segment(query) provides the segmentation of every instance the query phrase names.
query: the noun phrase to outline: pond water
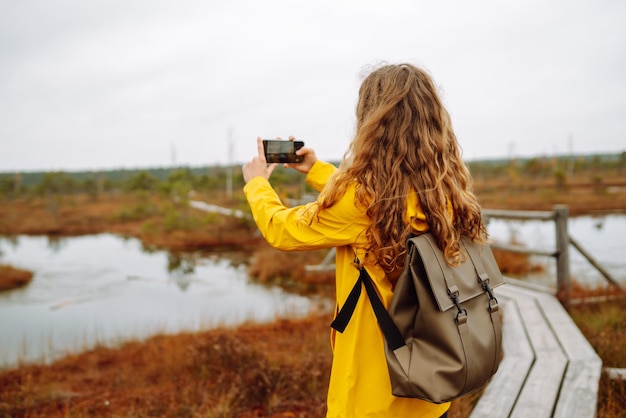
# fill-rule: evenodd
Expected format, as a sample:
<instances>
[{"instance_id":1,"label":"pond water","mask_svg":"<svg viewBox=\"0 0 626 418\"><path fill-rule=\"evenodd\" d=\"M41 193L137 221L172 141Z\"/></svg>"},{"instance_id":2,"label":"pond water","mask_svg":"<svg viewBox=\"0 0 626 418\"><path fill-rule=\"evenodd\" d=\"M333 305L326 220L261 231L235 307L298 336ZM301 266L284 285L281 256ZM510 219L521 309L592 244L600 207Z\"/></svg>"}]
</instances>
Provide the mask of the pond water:
<instances>
[{"instance_id":1,"label":"pond water","mask_svg":"<svg viewBox=\"0 0 626 418\"><path fill-rule=\"evenodd\" d=\"M50 361L68 352L90 348L98 343L111 344L131 339L140 339L159 333L170 333L187 330L191 331L223 325L237 324L248 320L269 321L281 316L299 316L316 309L328 309L329 301L290 294L279 288L255 284L248 278L244 262L247 256L238 252L203 255L190 253L177 256L165 251L146 252L138 240L105 234L52 240L45 237L20 237L13 239L0 239L0 262L35 271L33 281L24 288L0 293L0 367L14 365L18 361Z\"/></svg>"},{"instance_id":2,"label":"pond water","mask_svg":"<svg viewBox=\"0 0 626 418\"><path fill-rule=\"evenodd\" d=\"M617 215L573 217L568 220L568 232L617 282L626 288L626 215L618 214ZM488 224L488 231L492 240L497 242L508 243L513 240L531 248L554 251L556 238L555 223L551 221L516 221L491 219ZM593 287L597 285L603 286L608 284L607 280L570 244L570 277L579 283ZM544 272L523 279L553 288L556 288L556 263L554 258L542 256L532 256L530 262L544 266Z\"/></svg>"}]
</instances>

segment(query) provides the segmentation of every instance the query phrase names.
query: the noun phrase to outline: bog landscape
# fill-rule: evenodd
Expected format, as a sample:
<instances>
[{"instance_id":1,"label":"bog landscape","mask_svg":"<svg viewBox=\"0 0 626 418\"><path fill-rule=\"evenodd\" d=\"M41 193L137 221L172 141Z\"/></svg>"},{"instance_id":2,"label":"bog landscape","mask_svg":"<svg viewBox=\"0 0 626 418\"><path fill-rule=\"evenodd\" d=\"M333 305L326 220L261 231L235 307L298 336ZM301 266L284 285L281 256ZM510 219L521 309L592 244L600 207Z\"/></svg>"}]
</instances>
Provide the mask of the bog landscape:
<instances>
[{"instance_id":1,"label":"bog landscape","mask_svg":"<svg viewBox=\"0 0 626 418\"><path fill-rule=\"evenodd\" d=\"M193 331L184 330L115 342L104 342L43 362L22 359L0 369L0 417L109 416L222 417L324 417L326 392L331 360L329 332L332 310L319 308L304 315L281 315L273 321L245 320L236 325L221 325ZM45 236L51 241L106 233L138 240L145 251L167 251L179 276L193 271L194 266L180 267L189 253L198 259L236 252L250 282L308 298L317 297L334 302L333 271L307 271L306 266L320 264L328 251L285 253L270 248L261 237L251 217L241 190L243 183L240 168L214 166L80 172L0 173L0 236L9 241L32 236ZM622 224L626 221L626 152L613 155L590 155L469 162L477 195L484 208L535 211L551 210L555 205L567 205L571 218L617 216ZM605 367L626 368L626 298L620 290L601 282L591 285L573 274L572 297L586 302L571 305L570 314L599 355ZM36 264L7 262L0 247L0 297L18 296L38 280ZM600 418L626 415L626 381L602 375L597 409ZM301 174L278 168L270 180L286 204L293 205L313 197ZM504 274L522 280L547 268L528 255L497 250L495 255ZM467 417L480 392L453 402L450 417ZM19 324L22 317L0 318L0 324ZM617 270L616 278L625 284L626 270ZM516 237L508 238L517 244L526 245Z\"/></svg>"}]
</instances>

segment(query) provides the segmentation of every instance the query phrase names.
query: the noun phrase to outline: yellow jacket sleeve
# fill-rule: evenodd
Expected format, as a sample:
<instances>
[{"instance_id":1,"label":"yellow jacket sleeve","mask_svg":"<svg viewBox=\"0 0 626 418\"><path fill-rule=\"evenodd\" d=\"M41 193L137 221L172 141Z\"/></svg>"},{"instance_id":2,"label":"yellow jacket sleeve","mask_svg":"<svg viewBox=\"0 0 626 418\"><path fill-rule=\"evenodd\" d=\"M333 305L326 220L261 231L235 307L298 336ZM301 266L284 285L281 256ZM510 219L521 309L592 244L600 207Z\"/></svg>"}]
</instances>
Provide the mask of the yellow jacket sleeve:
<instances>
[{"instance_id":1,"label":"yellow jacket sleeve","mask_svg":"<svg viewBox=\"0 0 626 418\"><path fill-rule=\"evenodd\" d=\"M336 170L335 166L329 163L318 160L313 166L310 171L307 175L306 179L307 183L317 191L321 191L325 186L329 180Z\"/></svg>"},{"instance_id":2,"label":"yellow jacket sleeve","mask_svg":"<svg viewBox=\"0 0 626 418\"><path fill-rule=\"evenodd\" d=\"M314 214L316 202L290 208L284 206L280 199L267 180L262 177L255 177L248 182L244 188L244 193L251 208L254 219L262 234L269 244L276 248L286 251L316 249L350 245L355 244L355 239L367 225L367 219L364 215L364 211L356 207L354 201L354 188L350 189L339 201L330 208L318 212ZM307 175L307 182L315 188L321 191L335 169L331 164L317 161Z\"/></svg>"}]
</instances>

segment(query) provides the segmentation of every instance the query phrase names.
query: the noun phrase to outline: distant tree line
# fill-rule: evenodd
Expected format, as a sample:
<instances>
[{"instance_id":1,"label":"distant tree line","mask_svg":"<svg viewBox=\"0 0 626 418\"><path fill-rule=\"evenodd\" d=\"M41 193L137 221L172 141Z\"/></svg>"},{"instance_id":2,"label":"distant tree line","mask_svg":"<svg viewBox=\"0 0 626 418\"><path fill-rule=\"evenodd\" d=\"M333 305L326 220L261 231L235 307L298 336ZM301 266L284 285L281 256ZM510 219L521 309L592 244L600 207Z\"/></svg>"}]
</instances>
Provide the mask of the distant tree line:
<instances>
[{"instance_id":1,"label":"distant tree line","mask_svg":"<svg viewBox=\"0 0 626 418\"><path fill-rule=\"evenodd\" d=\"M122 169L102 171L84 171L68 172L64 171L7 173L0 173L0 198L10 198L26 196L44 196L74 194L86 194L95 198L104 193L115 192L159 192L169 195L181 195L193 190L201 192L222 191L229 187L233 189L241 189L244 183L240 167L212 166L208 167L187 167L132 169ZM609 171L619 174L626 174L626 151L618 154L588 155L471 161L466 163L476 180L511 176L512 174L538 178L550 176L558 181L563 181L575 173L588 172L597 177L600 173ZM279 188L291 186L304 186L304 176L299 172L278 166L272 176L272 183Z\"/></svg>"},{"instance_id":2,"label":"distant tree line","mask_svg":"<svg viewBox=\"0 0 626 418\"><path fill-rule=\"evenodd\" d=\"M96 197L104 193L117 192L157 192L176 195L193 190L202 192L223 191L229 184L234 189L242 189L244 182L240 167L211 166L199 168L183 167L172 168L126 169L102 171L83 171L77 172L61 171L14 173L0 173L0 198L10 198L28 196L42 196L76 194L85 194ZM303 182L304 175L294 170L288 170L278 166L272 177L273 183L280 185L297 185Z\"/></svg>"},{"instance_id":3,"label":"distant tree line","mask_svg":"<svg viewBox=\"0 0 626 418\"><path fill-rule=\"evenodd\" d=\"M474 176L507 174L511 166L515 166L521 172L526 176L535 177L544 177L553 175L555 171L566 170L571 173L596 171L615 171L619 173L626 173L626 151L617 154L578 155L564 156L544 156L525 158L482 160L468 162L467 164Z\"/></svg>"}]
</instances>

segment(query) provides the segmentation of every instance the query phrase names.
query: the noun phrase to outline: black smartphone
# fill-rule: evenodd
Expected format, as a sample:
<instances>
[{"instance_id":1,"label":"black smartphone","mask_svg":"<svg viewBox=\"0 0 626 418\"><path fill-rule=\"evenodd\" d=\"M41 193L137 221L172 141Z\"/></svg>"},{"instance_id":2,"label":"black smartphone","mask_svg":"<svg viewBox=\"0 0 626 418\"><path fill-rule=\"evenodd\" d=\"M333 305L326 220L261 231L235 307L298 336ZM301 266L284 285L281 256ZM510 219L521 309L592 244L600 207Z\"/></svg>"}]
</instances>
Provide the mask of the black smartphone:
<instances>
[{"instance_id":1,"label":"black smartphone","mask_svg":"<svg viewBox=\"0 0 626 418\"><path fill-rule=\"evenodd\" d=\"M294 153L305 145L303 141L273 140L264 139L263 142L265 156L267 163L299 163L303 162L303 156L299 156Z\"/></svg>"}]
</instances>

